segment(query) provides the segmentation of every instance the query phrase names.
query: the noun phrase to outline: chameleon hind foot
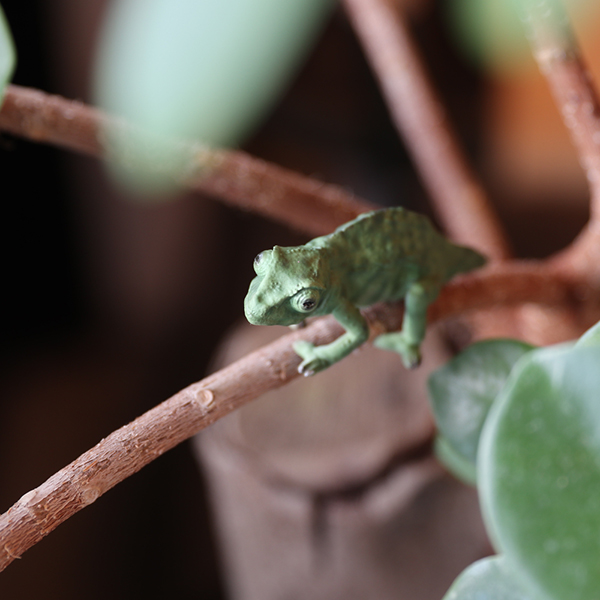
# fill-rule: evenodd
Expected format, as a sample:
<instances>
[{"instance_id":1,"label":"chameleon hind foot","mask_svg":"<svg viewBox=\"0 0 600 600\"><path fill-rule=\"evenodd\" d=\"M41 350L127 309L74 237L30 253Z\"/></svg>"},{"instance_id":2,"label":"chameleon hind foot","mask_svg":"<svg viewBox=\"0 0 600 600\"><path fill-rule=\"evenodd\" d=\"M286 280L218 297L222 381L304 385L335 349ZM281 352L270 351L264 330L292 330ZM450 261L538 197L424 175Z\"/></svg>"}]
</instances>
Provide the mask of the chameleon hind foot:
<instances>
[{"instance_id":1,"label":"chameleon hind foot","mask_svg":"<svg viewBox=\"0 0 600 600\"><path fill-rule=\"evenodd\" d=\"M421 355L419 345L408 342L402 332L395 332L380 335L374 340L373 344L378 348L395 352L401 355L403 363L406 368L411 369L418 367L421 362Z\"/></svg>"}]
</instances>

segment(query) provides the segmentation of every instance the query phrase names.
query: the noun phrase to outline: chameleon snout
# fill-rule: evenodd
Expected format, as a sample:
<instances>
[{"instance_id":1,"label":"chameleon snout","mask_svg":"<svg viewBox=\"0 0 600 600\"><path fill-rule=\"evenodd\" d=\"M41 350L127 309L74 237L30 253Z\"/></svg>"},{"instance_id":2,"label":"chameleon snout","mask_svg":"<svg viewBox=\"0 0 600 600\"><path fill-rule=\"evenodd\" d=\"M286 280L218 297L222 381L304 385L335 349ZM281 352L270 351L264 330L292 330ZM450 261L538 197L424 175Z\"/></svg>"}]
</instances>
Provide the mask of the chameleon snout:
<instances>
[{"instance_id":1,"label":"chameleon snout","mask_svg":"<svg viewBox=\"0 0 600 600\"><path fill-rule=\"evenodd\" d=\"M251 325L266 325L265 321L263 311L256 310L252 305L253 303L249 302L247 297L244 306L244 310L246 318Z\"/></svg>"},{"instance_id":2,"label":"chameleon snout","mask_svg":"<svg viewBox=\"0 0 600 600\"><path fill-rule=\"evenodd\" d=\"M244 303L244 309L245 315L249 323L253 325L272 325L279 324L276 314L273 314L274 311L267 309L259 296L251 294L248 294Z\"/></svg>"},{"instance_id":3,"label":"chameleon snout","mask_svg":"<svg viewBox=\"0 0 600 600\"><path fill-rule=\"evenodd\" d=\"M249 308L245 308L245 315L249 323L253 325L283 325L287 326L297 324L304 319L302 316L294 317L275 311L257 310Z\"/></svg>"},{"instance_id":4,"label":"chameleon snout","mask_svg":"<svg viewBox=\"0 0 600 600\"><path fill-rule=\"evenodd\" d=\"M248 322L253 325L261 325L260 319L253 314L245 310L245 315Z\"/></svg>"},{"instance_id":5,"label":"chameleon snout","mask_svg":"<svg viewBox=\"0 0 600 600\"><path fill-rule=\"evenodd\" d=\"M263 304L258 297L248 295L244 304L244 310L246 318L251 325L282 325L287 326L297 324L304 320L305 316L290 312L279 306L268 306L268 304Z\"/></svg>"}]
</instances>

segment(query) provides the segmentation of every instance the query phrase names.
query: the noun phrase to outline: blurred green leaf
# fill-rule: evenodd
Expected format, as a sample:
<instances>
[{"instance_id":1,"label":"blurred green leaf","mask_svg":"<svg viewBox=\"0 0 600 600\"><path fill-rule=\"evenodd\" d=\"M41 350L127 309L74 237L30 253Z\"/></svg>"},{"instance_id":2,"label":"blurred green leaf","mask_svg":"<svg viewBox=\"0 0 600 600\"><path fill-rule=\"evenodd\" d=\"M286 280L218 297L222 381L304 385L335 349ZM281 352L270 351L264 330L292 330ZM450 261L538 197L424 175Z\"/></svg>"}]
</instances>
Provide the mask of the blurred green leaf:
<instances>
[{"instance_id":1,"label":"blurred green leaf","mask_svg":"<svg viewBox=\"0 0 600 600\"><path fill-rule=\"evenodd\" d=\"M530 50L515 8L510 0L487 0L483 2L479 0L446 0L445 4L451 31L454 35L459 46L472 60L494 70L509 71L517 70L532 62Z\"/></svg>"},{"instance_id":2,"label":"blurred green leaf","mask_svg":"<svg viewBox=\"0 0 600 600\"><path fill-rule=\"evenodd\" d=\"M536 68L527 39L523 19L522 4L527 3L534 3L543 10L547 10L550 5L547 0L445 0L444 7L450 30L458 45L469 58L478 64L501 75L518 73ZM600 3L596 0L551 0L566 5L569 13L580 35L597 36L595 29L600 9Z\"/></svg>"},{"instance_id":3,"label":"blurred green leaf","mask_svg":"<svg viewBox=\"0 0 600 600\"><path fill-rule=\"evenodd\" d=\"M478 459L478 481L482 507L488 528L497 548L518 571L553 600L597 600L600 592L600 346L572 347L559 346L534 351L519 363L490 413L483 430Z\"/></svg>"},{"instance_id":4,"label":"blurred green leaf","mask_svg":"<svg viewBox=\"0 0 600 600\"><path fill-rule=\"evenodd\" d=\"M185 139L219 147L239 144L262 120L285 89L335 4L332 0L160 0L114 0L105 23L97 61L96 78L97 103L105 109L124 118L145 132L137 141L116 137L109 131L107 135L117 162L114 172L128 183L147 191L172 186L186 156L173 156L173 146L168 143L161 145L161 139Z\"/></svg>"},{"instance_id":5,"label":"blurred green leaf","mask_svg":"<svg viewBox=\"0 0 600 600\"><path fill-rule=\"evenodd\" d=\"M16 62L16 54L9 26L1 6L0 7L0 104L3 98L6 86L9 82L13 74Z\"/></svg>"},{"instance_id":6,"label":"blurred green leaf","mask_svg":"<svg viewBox=\"0 0 600 600\"><path fill-rule=\"evenodd\" d=\"M516 340L500 339L482 341L472 345L430 376L428 383L430 400L438 429L442 438L440 458L462 479L469 481L474 479L478 444L481 430L491 405L503 388L514 365L524 355L534 347Z\"/></svg>"},{"instance_id":7,"label":"blurred green leaf","mask_svg":"<svg viewBox=\"0 0 600 600\"><path fill-rule=\"evenodd\" d=\"M483 559L469 566L455 581L442 600L547 600L542 595L526 588L526 583L520 580L518 576L501 555Z\"/></svg>"}]
</instances>

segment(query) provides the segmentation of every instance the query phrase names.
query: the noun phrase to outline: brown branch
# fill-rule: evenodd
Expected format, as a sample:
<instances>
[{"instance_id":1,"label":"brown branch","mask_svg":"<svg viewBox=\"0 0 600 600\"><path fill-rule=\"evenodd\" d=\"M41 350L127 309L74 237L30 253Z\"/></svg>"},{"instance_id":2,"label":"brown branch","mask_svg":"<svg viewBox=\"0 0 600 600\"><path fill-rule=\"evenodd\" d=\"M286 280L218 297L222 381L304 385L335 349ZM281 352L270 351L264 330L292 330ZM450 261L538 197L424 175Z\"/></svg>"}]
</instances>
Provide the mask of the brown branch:
<instances>
[{"instance_id":1,"label":"brown branch","mask_svg":"<svg viewBox=\"0 0 600 600\"><path fill-rule=\"evenodd\" d=\"M556 259L567 262L575 269L596 271L596 278L600 281L600 107L597 93L562 5L556 0L537 2L527 0L523 3L524 18L535 57L541 71L546 77L564 122L569 131L589 184L591 200L589 223L572 246Z\"/></svg>"},{"instance_id":2,"label":"brown branch","mask_svg":"<svg viewBox=\"0 0 600 600\"><path fill-rule=\"evenodd\" d=\"M320 182L238 151L212 150L194 143L184 144L187 162L184 166L183 187L211 195L240 208L253 211L313 235L329 233L339 225L376 206L357 197L337 186ZM54 145L101 158L105 157L104 132L109 129L126 130L126 125L108 117L98 110L81 103L35 90L12 85L8 88L0 112L0 130L35 141Z\"/></svg>"},{"instance_id":3,"label":"brown branch","mask_svg":"<svg viewBox=\"0 0 600 600\"><path fill-rule=\"evenodd\" d=\"M473 246L491 258L502 259L510 256L508 241L482 186L471 168L449 123L441 103L428 79L425 69L398 3L387 0L344 0L344 5L380 83L395 125L403 136L438 213L449 235L457 241Z\"/></svg>"},{"instance_id":4,"label":"brown branch","mask_svg":"<svg viewBox=\"0 0 600 600\"><path fill-rule=\"evenodd\" d=\"M239 151L221 151L218 166L206 176L194 177L186 182L188 188L207 193L239 208L252 211L312 235L328 234L340 225L354 218L361 213L380 207L365 200L356 197L338 186L327 184L254 157Z\"/></svg>"},{"instance_id":5,"label":"brown branch","mask_svg":"<svg viewBox=\"0 0 600 600\"><path fill-rule=\"evenodd\" d=\"M0 518L0 571L64 521L165 452L244 404L268 391L284 385L297 376L298 357L292 349L293 341L305 339L317 344L329 343L341 333L340 325L330 316L315 321L307 328L283 337L185 389L110 435L37 488L27 493ZM545 264L508 262L472 275L458 278L446 287L441 297L430 309L431 321L439 320L468 310L527 302L536 302L563 305L573 302L585 282L572 280ZM402 312L398 305L377 305L365 311L374 334L400 327Z\"/></svg>"}]
</instances>

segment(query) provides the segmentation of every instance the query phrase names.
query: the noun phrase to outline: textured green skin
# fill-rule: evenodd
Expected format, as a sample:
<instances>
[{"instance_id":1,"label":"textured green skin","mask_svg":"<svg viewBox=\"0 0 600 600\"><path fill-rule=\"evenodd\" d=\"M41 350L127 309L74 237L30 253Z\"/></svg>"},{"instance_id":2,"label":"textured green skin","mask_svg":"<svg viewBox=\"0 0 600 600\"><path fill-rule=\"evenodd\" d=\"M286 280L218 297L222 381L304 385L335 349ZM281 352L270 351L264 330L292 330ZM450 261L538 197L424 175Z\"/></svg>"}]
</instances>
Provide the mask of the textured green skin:
<instances>
[{"instance_id":1,"label":"textured green skin","mask_svg":"<svg viewBox=\"0 0 600 600\"><path fill-rule=\"evenodd\" d=\"M484 257L472 250L452 244L437 232L425 216L398 207L366 213L336 229L332 234L316 238L302 246L286 248L276 246L260 254L255 260L256 276L251 283L244 305L247 320L254 325L292 325L301 323L306 317L332 314L347 332L332 343L317 347L306 341L297 342L293 348L303 359L298 371L305 375L311 375L330 366L350 353L368 338L368 325L358 308L378 302L405 299L405 313L401 332L380 335L374 342L377 347L395 351L400 354L406 367L412 368L420 364L420 345L425 335L427 306L437 297L442 286L456 274L474 269L486 263Z\"/></svg>"}]
</instances>

